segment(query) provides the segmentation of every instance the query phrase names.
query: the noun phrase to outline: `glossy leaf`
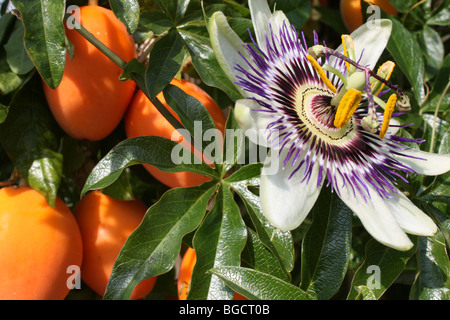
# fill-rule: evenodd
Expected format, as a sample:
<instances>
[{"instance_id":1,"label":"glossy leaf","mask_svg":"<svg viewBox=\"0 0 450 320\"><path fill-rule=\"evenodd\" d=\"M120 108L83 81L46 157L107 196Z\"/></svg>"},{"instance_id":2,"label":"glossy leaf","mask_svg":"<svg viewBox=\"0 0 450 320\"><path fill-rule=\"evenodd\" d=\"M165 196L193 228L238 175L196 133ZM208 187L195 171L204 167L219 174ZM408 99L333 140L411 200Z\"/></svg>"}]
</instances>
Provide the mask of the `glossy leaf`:
<instances>
[{"instance_id":1,"label":"glossy leaf","mask_svg":"<svg viewBox=\"0 0 450 320\"><path fill-rule=\"evenodd\" d=\"M174 23L175 24L183 17L186 12L188 6L190 2L190 0L157 0L155 1L163 11L164 12L169 16Z\"/></svg>"},{"instance_id":2,"label":"glossy leaf","mask_svg":"<svg viewBox=\"0 0 450 320\"><path fill-rule=\"evenodd\" d=\"M111 8L118 19L123 22L127 29L130 34L134 33L137 28L139 20L140 9L138 0L109 0Z\"/></svg>"},{"instance_id":3,"label":"glossy leaf","mask_svg":"<svg viewBox=\"0 0 450 320\"><path fill-rule=\"evenodd\" d=\"M140 16L139 25L140 23L141 28L150 30L156 34L159 35L167 31L172 27L173 27L173 23L171 22L169 17L163 12L157 11L144 11Z\"/></svg>"},{"instance_id":4,"label":"glossy leaf","mask_svg":"<svg viewBox=\"0 0 450 320\"><path fill-rule=\"evenodd\" d=\"M383 294L394 282L397 279L404 269L408 260L412 257L415 252L417 247L416 245L408 251L400 251L387 247L372 239L367 243L365 260L356 273L353 278L352 285L348 298L349 300L353 300L358 296L358 292L357 288L360 286L366 286L371 289L376 299L379 299Z\"/></svg>"},{"instance_id":5,"label":"glossy leaf","mask_svg":"<svg viewBox=\"0 0 450 320\"><path fill-rule=\"evenodd\" d=\"M391 17L392 25L392 31L390 39L387 45L387 49L393 57L395 62L407 78L412 87L416 99L420 104L425 98L425 89L424 85L425 73L425 67L423 57L418 42L408 29L407 29L399 22L395 19Z\"/></svg>"},{"instance_id":6,"label":"glossy leaf","mask_svg":"<svg viewBox=\"0 0 450 320\"><path fill-rule=\"evenodd\" d=\"M272 226L268 220L264 217L261 206L260 198L248 189L248 181L240 181L242 182L231 183L232 187L242 199L261 242L268 248L284 267L286 275L293 269L295 256L293 240L292 236L290 232L284 232ZM258 165L250 165L240 170L251 168L254 168ZM260 171L252 171L259 176Z\"/></svg>"},{"instance_id":7,"label":"glossy leaf","mask_svg":"<svg viewBox=\"0 0 450 320\"><path fill-rule=\"evenodd\" d=\"M419 242L417 260L418 258L418 276L413 285L410 297L411 299L420 300L450 300L450 262L443 235L438 230L437 234L432 237L420 237Z\"/></svg>"},{"instance_id":8,"label":"glossy leaf","mask_svg":"<svg viewBox=\"0 0 450 320\"><path fill-rule=\"evenodd\" d=\"M312 300L312 298L305 292L299 288L287 282L281 280L269 274L247 268L230 266L226 266L224 267L217 267L211 270L213 274L219 277L232 289L242 295L253 300Z\"/></svg>"},{"instance_id":9,"label":"glossy leaf","mask_svg":"<svg viewBox=\"0 0 450 320\"><path fill-rule=\"evenodd\" d=\"M194 97L187 94L177 86L169 85L164 91L164 98L173 111L178 115L183 126L190 134L193 139L189 142L194 145L206 155L214 152L214 150L217 154L209 160L219 159L221 158L220 141L220 132L216 128L215 124L211 116L203 104ZM210 152L206 152L206 148L211 149Z\"/></svg>"},{"instance_id":10,"label":"glossy leaf","mask_svg":"<svg viewBox=\"0 0 450 320\"><path fill-rule=\"evenodd\" d=\"M195 234L193 240L193 244L197 257L197 261L192 274L191 287L189 292L188 299L228 300L233 297L233 292L216 276L209 273L209 269L225 266L240 266L240 256L246 242L247 232L238 207L234 200L232 191L225 185L221 184L215 196L215 204Z\"/></svg>"},{"instance_id":11,"label":"glossy leaf","mask_svg":"<svg viewBox=\"0 0 450 320\"><path fill-rule=\"evenodd\" d=\"M355 288L358 292L358 297L357 295L356 300L377 300L373 290L366 286L362 285L359 286Z\"/></svg>"},{"instance_id":12,"label":"glossy leaf","mask_svg":"<svg viewBox=\"0 0 450 320\"><path fill-rule=\"evenodd\" d=\"M49 204L53 206L56 198L58 189L62 176L62 165L63 161L62 156L58 151L59 143L59 130L48 108L43 93L40 89L40 79L34 76L33 80L28 82L15 97L9 109L8 115L5 121L0 126L0 142L2 146L10 156L19 171L31 187L35 189L45 196Z\"/></svg>"},{"instance_id":13,"label":"glossy leaf","mask_svg":"<svg viewBox=\"0 0 450 320\"><path fill-rule=\"evenodd\" d=\"M145 76L145 82L146 88L151 98L153 98L166 87L179 71L181 67L184 57L184 43L177 31L173 28L170 32L156 43L153 48L150 57Z\"/></svg>"},{"instance_id":14,"label":"glossy leaf","mask_svg":"<svg viewBox=\"0 0 450 320\"><path fill-rule=\"evenodd\" d=\"M206 183L200 186L188 188L175 188L166 192L157 203L150 207L138 228L131 234L127 240L114 264L113 270L103 299L128 299L134 287L142 280L165 273L172 269L180 251L182 238L188 233L198 227L204 216L208 203L217 187L214 183Z\"/></svg>"},{"instance_id":15,"label":"glossy leaf","mask_svg":"<svg viewBox=\"0 0 450 320\"><path fill-rule=\"evenodd\" d=\"M285 273L284 266L282 266L279 260L267 249L254 231L248 228L248 234L247 243L242 253L242 266L275 276L276 277L287 282L290 282L290 277Z\"/></svg>"},{"instance_id":16,"label":"glossy leaf","mask_svg":"<svg viewBox=\"0 0 450 320\"><path fill-rule=\"evenodd\" d=\"M20 12L25 31L24 40L27 52L45 82L52 88L56 88L61 81L64 70L66 56L65 37L64 27L62 22L65 11L65 0L38 0L34 1L22 0L13 0L12 3Z\"/></svg>"},{"instance_id":17,"label":"glossy leaf","mask_svg":"<svg viewBox=\"0 0 450 320\"><path fill-rule=\"evenodd\" d=\"M319 300L330 299L339 289L346 273L351 251L351 230L352 212L339 198L335 193L331 193L328 189L323 189L316 203L311 212L313 220L302 242L301 277L301 288Z\"/></svg>"},{"instance_id":18,"label":"glossy leaf","mask_svg":"<svg viewBox=\"0 0 450 320\"><path fill-rule=\"evenodd\" d=\"M100 189L108 186L118 179L123 170L130 166L138 164L148 163L163 171L170 172L190 171L211 176L215 176L215 172L213 168L203 163L197 164L199 161L189 150L185 149L188 156L188 161L179 164L175 164L172 159L172 151L179 143L164 138L153 136L146 136L127 139L114 147L94 168L88 177L81 193L83 196L88 190Z\"/></svg>"},{"instance_id":19,"label":"glossy leaf","mask_svg":"<svg viewBox=\"0 0 450 320\"><path fill-rule=\"evenodd\" d=\"M12 33L8 41L4 46L6 53L7 61L11 69L15 74L22 75L26 74L32 70L34 66L27 53L23 44L24 29L22 24L20 22L16 22Z\"/></svg>"}]
</instances>

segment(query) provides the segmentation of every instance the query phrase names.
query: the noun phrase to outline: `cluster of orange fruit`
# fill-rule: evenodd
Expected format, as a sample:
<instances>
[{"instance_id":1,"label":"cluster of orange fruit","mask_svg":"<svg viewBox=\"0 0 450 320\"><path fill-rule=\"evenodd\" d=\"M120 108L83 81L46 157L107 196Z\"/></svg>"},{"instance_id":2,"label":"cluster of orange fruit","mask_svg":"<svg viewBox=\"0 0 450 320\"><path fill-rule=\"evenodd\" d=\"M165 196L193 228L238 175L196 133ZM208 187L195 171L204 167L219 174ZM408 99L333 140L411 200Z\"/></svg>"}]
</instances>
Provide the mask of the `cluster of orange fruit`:
<instances>
[{"instance_id":1,"label":"cluster of orange fruit","mask_svg":"<svg viewBox=\"0 0 450 320\"><path fill-rule=\"evenodd\" d=\"M73 283L69 281L73 270L79 268L82 281L100 295L104 294L116 258L129 235L141 222L148 208L140 200L124 201L111 198L100 191L90 192L77 203L72 212L60 197L53 208L40 193L27 186L0 188L0 299L64 299L68 294ZM46 99L57 122L66 133L74 138L96 141L106 138L124 118L127 137L155 135L171 139L174 129L140 90L136 90L136 84L130 80L119 80L122 70L85 39L75 30L66 28L66 35L74 47L73 58L68 52L62 81L55 90L43 83ZM80 23L97 38L126 62L136 57L136 47L133 39L111 10L99 6L92 0L89 5L80 8ZM203 103L220 129L225 127L225 117L217 103L198 86L185 80L174 79L171 83ZM168 187L185 187L200 184L209 178L189 172L165 173L147 164L148 171ZM142 282L135 288L130 298L137 299L144 297L151 291L156 281L154 277ZM160 94L157 98L177 117Z\"/></svg>"}]
</instances>

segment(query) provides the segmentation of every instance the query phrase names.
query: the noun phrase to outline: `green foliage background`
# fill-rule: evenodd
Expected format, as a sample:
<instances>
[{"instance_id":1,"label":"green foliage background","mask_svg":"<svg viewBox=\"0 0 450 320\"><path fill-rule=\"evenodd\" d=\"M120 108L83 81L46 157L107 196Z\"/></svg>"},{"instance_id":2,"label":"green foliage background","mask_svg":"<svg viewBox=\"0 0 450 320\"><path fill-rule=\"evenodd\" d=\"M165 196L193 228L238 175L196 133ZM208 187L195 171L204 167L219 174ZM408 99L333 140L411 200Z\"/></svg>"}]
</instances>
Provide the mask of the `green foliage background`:
<instances>
[{"instance_id":1,"label":"green foliage background","mask_svg":"<svg viewBox=\"0 0 450 320\"><path fill-rule=\"evenodd\" d=\"M163 299L177 294L173 280L175 260L190 246L196 250L198 259L194 271L189 299L231 299L235 291L251 299L450 299L450 263L447 251L450 244L449 173L436 177L413 176L408 184L401 185L412 201L433 218L440 228L434 238L411 237L416 245L410 251L400 252L386 247L371 239L358 220L336 195L324 188L317 203L303 224L292 232L282 232L273 228L262 215L258 193L260 163L239 164L237 160L242 151L243 136L223 150L222 159L214 168L204 165L174 165L170 157L174 142L158 137L126 139L122 122L106 139L95 142L79 141L67 136L55 122L43 95L42 81L55 88L62 78L67 45L62 22L68 5L85 5L86 1L11 0L3 2L0 23L0 177L3 185L16 182L9 179L13 172L20 174L22 181L44 194L51 206L58 195L72 208L85 192L98 189L118 199L130 199L134 194L145 201L149 209L141 225L129 238L117 259L104 299L127 299L135 285L145 278L159 276L156 287L146 299ZM181 120L175 127L184 127L193 135L193 121L201 119L204 131L215 126L201 103L168 84L178 72L201 81L201 85L220 105L228 115L227 128L237 129L231 106L241 96L221 70L211 48L205 18L219 10L224 12L234 30L245 40L249 40L247 29L252 28L246 1L230 0L201 2L197 0L100 0L100 5L111 8L124 23L142 49L150 39L155 40L149 51L143 50L142 59L123 62L124 77L131 77L155 104L164 110L155 97L162 90ZM401 117L404 122L415 124L403 130L402 135L425 139L420 149L440 153L449 153L450 94L449 89L450 59L449 50L450 0L390 0L399 12L397 16L381 15L393 21L393 33L381 61L392 59L397 65L391 81L407 91L412 103L412 112ZM338 1L329 1L329 7L312 6L309 0L278 1L277 8L284 11L295 26L311 41L313 29L331 47L338 47L341 33L349 33L340 17ZM213 180L198 187L169 189L150 176L142 167L141 163L150 163L167 172L188 170L209 175ZM73 289L68 298L100 298L84 286L81 292ZM373 278L370 266L378 266L382 282L375 289L369 285ZM21 15L4 11L9 1L17 8Z\"/></svg>"}]
</instances>

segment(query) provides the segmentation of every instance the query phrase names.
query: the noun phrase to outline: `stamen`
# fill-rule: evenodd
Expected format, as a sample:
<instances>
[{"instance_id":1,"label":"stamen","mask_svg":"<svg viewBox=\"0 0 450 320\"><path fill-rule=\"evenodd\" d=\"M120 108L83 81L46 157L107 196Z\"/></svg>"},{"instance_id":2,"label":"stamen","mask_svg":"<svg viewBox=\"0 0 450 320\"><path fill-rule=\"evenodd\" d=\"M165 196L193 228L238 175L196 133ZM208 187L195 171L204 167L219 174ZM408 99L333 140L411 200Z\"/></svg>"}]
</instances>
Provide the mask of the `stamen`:
<instances>
[{"instance_id":1,"label":"stamen","mask_svg":"<svg viewBox=\"0 0 450 320\"><path fill-rule=\"evenodd\" d=\"M361 101L361 92L351 87L345 94L341 100L335 115L334 126L339 129L343 127L348 123L356 109Z\"/></svg>"},{"instance_id":2,"label":"stamen","mask_svg":"<svg viewBox=\"0 0 450 320\"><path fill-rule=\"evenodd\" d=\"M397 98L396 94L392 94L389 98L386 104L384 114L382 125L380 129L379 136L382 140L384 138L386 133L389 126L390 120L396 104Z\"/></svg>"},{"instance_id":3,"label":"stamen","mask_svg":"<svg viewBox=\"0 0 450 320\"><path fill-rule=\"evenodd\" d=\"M325 73L321 66L318 63L309 53L306 57L310 62L322 80L329 89L334 93L338 92L337 91L337 90L328 78Z\"/></svg>"},{"instance_id":4,"label":"stamen","mask_svg":"<svg viewBox=\"0 0 450 320\"><path fill-rule=\"evenodd\" d=\"M395 63L391 61L385 61L379 68L377 72L377 75L387 81L390 77L392 73L395 66ZM371 84L373 95L378 95L381 91L385 85L385 84L377 80L376 80Z\"/></svg>"},{"instance_id":5,"label":"stamen","mask_svg":"<svg viewBox=\"0 0 450 320\"><path fill-rule=\"evenodd\" d=\"M354 44L352 39L350 35L343 35L341 36L342 42L344 55L348 58L352 60L355 60L355 53ZM349 74L354 72L356 68L348 62L347 61L345 62L348 72L349 70Z\"/></svg>"}]
</instances>

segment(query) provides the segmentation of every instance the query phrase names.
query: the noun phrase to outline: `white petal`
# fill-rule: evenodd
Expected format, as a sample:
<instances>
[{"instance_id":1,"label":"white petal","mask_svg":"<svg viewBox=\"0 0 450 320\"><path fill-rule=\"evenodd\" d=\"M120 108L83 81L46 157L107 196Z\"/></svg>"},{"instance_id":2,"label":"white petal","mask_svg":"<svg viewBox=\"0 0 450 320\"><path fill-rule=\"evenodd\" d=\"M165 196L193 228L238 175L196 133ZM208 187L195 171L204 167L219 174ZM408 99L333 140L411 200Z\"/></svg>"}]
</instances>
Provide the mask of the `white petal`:
<instances>
[{"instance_id":1,"label":"white petal","mask_svg":"<svg viewBox=\"0 0 450 320\"><path fill-rule=\"evenodd\" d=\"M236 82L235 72L235 68L238 64L242 66L248 65L239 53L240 52L247 58L249 58L247 51L243 46L243 42L239 37L232 29L229 25L225 15L221 12L215 12L211 17L209 24L209 29L211 44L217 59L221 67L229 79ZM235 86L243 93L239 85Z\"/></svg>"},{"instance_id":2,"label":"white petal","mask_svg":"<svg viewBox=\"0 0 450 320\"><path fill-rule=\"evenodd\" d=\"M283 170L283 161L285 153L278 157L278 151L269 152L268 160L262 169L260 194L263 213L273 225L283 231L292 230L299 226L310 211L319 196L323 181L318 187L317 180L320 166L316 163L309 181L302 181L305 165L290 179L288 179L294 169L291 165L287 165Z\"/></svg>"},{"instance_id":3,"label":"white petal","mask_svg":"<svg viewBox=\"0 0 450 320\"><path fill-rule=\"evenodd\" d=\"M249 0L249 7L256 37L257 44L263 52L266 52L267 43L266 42L266 36L270 37L271 33L270 25L272 28L272 30L277 37L279 34L279 29L285 24L288 26L290 26L288 19L282 11L276 11L272 14L268 5L267 0Z\"/></svg>"},{"instance_id":4,"label":"white petal","mask_svg":"<svg viewBox=\"0 0 450 320\"><path fill-rule=\"evenodd\" d=\"M450 154L441 154L431 153L419 150L411 149L400 152L406 157L395 155L396 159L407 165L419 174L430 175L428 176L439 175L448 172L450 169Z\"/></svg>"},{"instance_id":5,"label":"white petal","mask_svg":"<svg viewBox=\"0 0 450 320\"><path fill-rule=\"evenodd\" d=\"M339 188L339 196L346 204L359 218L365 228L376 240L385 245L401 251L405 251L412 248L413 244L407 236L388 207L385 202L372 187L368 186L371 193L371 198L365 201L359 193L354 194L352 190L348 185ZM338 186L342 186L342 179L337 175Z\"/></svg>"},{"instance_id":6,"label":"white petal","mask_svg":"<svg viewBox=\"0 0 450 320\"><path fill-rule=\"evenodd\" d=\"M267 0L249 0L248 4L250 11L252 21L256 37L256 41L261 49L265 50L266 46L266 34L270 36L269 20L272 18L272 14L268 5Z\"/></svg>"},{"instance_id":7,"label":"white petal","mask_svg":"<svg viewBox=\"0 0 450 320\"><path fill-rule=\"evenodd\" d=\"M353 40L355 51L355 56L360 65L368 67L373 70L379 58L383 52L389 40L392 28L392 22L387 19L378 19L365 23L353 32L350 35ZM329 63L332 67L334 65L335 57L330 57ZM343 52L343 46L341 45L335 50L341 53ZM362 60L359 60L360 56Z\"/></svg>"},{"instance_id":8,"label":"white petal","mask_svg":"<svg viewBox=\"0 0 450 320\"><path fill-rule=\"evenodd\" d=\"M235 106L235 117L239 125L244 132L244 133L250 140L252 142L259 145L268 146L267 137L268 131L266 131L267 126L276 119L272 117L266 117L260 112L255 111L259 106L257 102L253 100L249 99L241 99L236 101Z\"/></svg>"},{"instance_id":9,"label":"white petal","mask_svg":"<svg viewBox=\"0 0 450 320\"><path fill-rule=\"evenodd\" d=\"M414 205L404 194L400 193L397 195L399 199L393 198L385 200L386 205L397 221L403 230L407 232L407 233L424 236L432 236L437 231L437 227L431 218Z\"/></svg>"}]
</instances>

